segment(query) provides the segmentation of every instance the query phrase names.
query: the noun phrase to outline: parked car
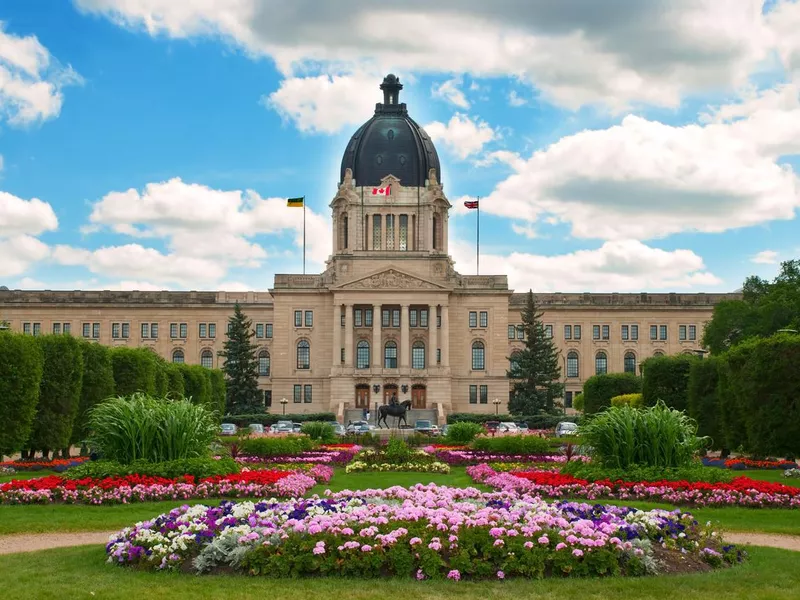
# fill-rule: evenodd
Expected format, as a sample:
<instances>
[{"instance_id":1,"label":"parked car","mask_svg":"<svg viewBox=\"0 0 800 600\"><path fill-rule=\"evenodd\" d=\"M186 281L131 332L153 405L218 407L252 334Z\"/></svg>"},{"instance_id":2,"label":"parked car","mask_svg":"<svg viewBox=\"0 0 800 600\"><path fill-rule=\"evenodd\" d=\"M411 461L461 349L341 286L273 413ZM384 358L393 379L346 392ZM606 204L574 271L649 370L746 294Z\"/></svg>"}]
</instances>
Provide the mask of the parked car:
<instances>
[{"instance_id":1,"label":"parked car","mask_svg":"<svg viewBox=\"0 0 800 600\"><path fill-rule=\"evenodd\" d=\"M419 433L425 435L429 435L434 436L439 434L438 426L434 425L431 420L418 420L415 422L414 429L415 433Z\"/></svg>"},{"instance_id":2,"label":"parked car","mask_svg":"<svg viewBox=\"0 0 800 600\"><path fill-rule=\"evenodd\" d=\"M501 422L497 421L488 421L484 423L484 426L488 432L493 433L491 432L496 432Z\"/></svg>"},{"instance_id":3,"label":"parked car","mask_svg":"<svg viewBox=\"0 0 800 600\"><path fill-rule=\"evenodd\" d=\"M279 421L272 427L274 428L273 433L293 433L293 426L292 422L288 421Z\"/></svg>"},{"instance_id":4,"label":"parked car","mask_svg":"<svg viewBox=\"0 0 800 600\"><path fill-rule=\"evenodd\" d=\"M520 422L516 423L518 429L520 433L527 433L529 430L528 424L523 422Z\"/></svg>"},{"instance_id":5,"label":"parked car","mask_svg":"<svg viewBox=\"0 0 800 600\"><path fill-rule=\"evenodd\" d=\"M237 431L237 425L230 423L222 423L220 427L220 431L221 435L226 436L231 436L236 435Z\"/></svg>"},{"instance_id":6,"label":"parked car","mask_svg":"<svg viewBox=\"0 0 800 600\"><path fill-rule=\"evenodd\" d=\"M326 422L333 427L335 435L342 436L346 434L346 430L344 426L336 421L331 422Z\"/></svg>"},{"instance_id":7,"label":"parked car","mask_svg":"<svg viewBox=\"0 0 800 600\"><path fill-rule=\"evenodd\" d=\"M302 428L302 424L300 423L292 423L292 432L295 433L301 433Z\"/></svg>"},{"instance_id":8,"label":"parked car","mask_svg":"<svg viewBox=\"0 0 800 600\"><path fill-rule=\"evenodd\" d=\"M576 435L578 428L577 424L573 422L559 422L556 427L555 432L555 437L564 437Z\"/></svg>"},{"instance_id":9,"label":"parked car","mask_svg":"<svg viewBox=\"0 0 800 600\"><path fill-rule=\"evenodd\" d=\"M260 435L264 434L264 426L258 423L254 423L249 425L250 432L254 434Z\"/></svg>"},{"instance_id":10,"label":"parked car","mask_svg":"<svg viewBox=\"0 0 800 600\"><path fill-rule=\"evenodd\" d=\"M501 422L498 427L498 431L504 433L519 433L519 429L516 423L510 422Z\"/></svg>"},{"instance_id":11,"label":"parked car","mask_svg":"<svg viewBox=\"0 0 800 600\"><path fill-rule=\"evenodd\" d=\"M448 428L449 430L449 426L450 425L446 424L441 427L441 435L443 436L447 436Z\"/></svg>"},{"instance_id":12,"label":"parked car","mask_svg":"<svg viewBox=\"0 0 800 600\"><path fill-rule=\"evenodd\" d=\"M346 429L346 433L358 435L370 432L370 427L368 421L356 421L349 423Z\"/></svg>"}]
</instances>

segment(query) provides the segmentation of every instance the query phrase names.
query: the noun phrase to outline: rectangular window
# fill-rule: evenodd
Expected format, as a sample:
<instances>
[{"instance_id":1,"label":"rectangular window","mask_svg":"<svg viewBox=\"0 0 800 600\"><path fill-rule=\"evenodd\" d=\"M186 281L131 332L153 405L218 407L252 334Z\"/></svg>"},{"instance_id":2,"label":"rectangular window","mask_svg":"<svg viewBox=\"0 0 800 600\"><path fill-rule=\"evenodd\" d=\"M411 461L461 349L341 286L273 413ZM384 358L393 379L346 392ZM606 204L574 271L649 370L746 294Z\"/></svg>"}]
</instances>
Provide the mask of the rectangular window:
<instances>
[{"instance_id":1,"label":"rectangular window","mask_svg":"<svg viewBox=\"0 0 800 600\"><path fill-rule=\"evenodd\" d=\"M170 323L170 338L175 339L178 337L178 324L176 323Z\"/></svg>"},{"instance_id":2,"label":"rectangular window","mask_svg":"<svg viewBox=\"0 0 800 600\"><path fill-rule=\"evenodd\" d=\"M228 335L231 333L232 327L232 323L230 322L227 323L226 331Z\"/></svg>"},{"instance_id":3,"label":"rectangular window","mask_svg":"<svg viewBox=\"0 0 800 600\"><path fill-rule=\"evenodd\" d=\"M477 328L478 324L478 313L475 311L470 311L469 314L469 327L472 328Z\"/></svg>"},{"instance_id":4,"label":"rectangular window","mask_svg":"<svg viewBox=\"0 0 800 600\"><path fill-rule=\"evenodd\" d=\"M265 326L265 335L267 339L271 339L273 336L273 324L269 323L268 322ZM212 326L214 325L210 325L210 327ZM214 337L213 334L212 337Z\"/></svg>"},{"instance_id":5,"label":"rectangular window","mask_svg":"<svg viewBox=\"0 0 800 600\"><path fill-rule=\"evenodd\" d=\"M582 329L581 325L574 325L573 327L573 331L574 339L577 340L581 340L581 329Z\"/></svg>"},{"instance_id":6,"label":"rectangular window","mask_svg":"<svg viewBox=\"0 0 800 600\"><path fill-rule=\"evenodd\" d=\"M92 337L95 339L99 339L100 335L100 323L93 323L92 326Z\"/></svg>"},{"instance_id":7,"label":"rectangular window","mask_svg":"<svg viewBox=\"0 0 800 600\"><path fill-rule=\"evenodd\" d=\"M373 243L372 250L381 250L382 225L381 221L382 219L382 215L373 215Z\"/></svg>"},{"instance_id":8,"label":"rectangular window","mask_svg":"<svg viewBox=\"0 0 800 600\"><path fill-rule=\"evenodd\" d=\"M424 328L428 328L429 324L429 322L428 318L429 314L428 309L424 309L420 310L420 327Z\"/></svg>"},{"instance_id":9,"label":"rectangular window","mask_svg":"<svg viewBox=\"0 0 800 600\"><path fill-rule=\"evenodd\" d=\"M437 328L441 328L442 318L441 320L441 315L437 314L436 318Z\"/></svg>"},{"instance_id":10,"label":"rectangular window","mask_svg":"<svg viewBox=\"0 0 800 600\"><path fill-rule=\"evenodd\" d=\"M511 340L515 339L516 327L512 324L513 325L508 325L508 339L512 339Z\"/></svg>"},{"instance_id":11,"label":"rectangular window","mask_svg":"<svg viewBox=\"0 0 800 600\"><path fill-rule=\"evenodd\" d=\"M340 362L343 363L345 362L345 350L346 349L342 348L340 350Z\"/></svg>"},{"instance_id":12,"label":"rectangular window","mask_svg":"<svg viewBox=\"0 0 800 600\"><path fill-rule=\"evenodd\" d=\"M118 323L112 323L112 338L117 340L120 336L120 324Z\"/></svg>"},{"instance_id":13,"label":"rectangular window","mask_svg":"<svg viewBox=\"0 0 800 600\"><path fill-rule=\"evenodd\" d=\"M545 325L544 328L544 333L546 338L552 338L553 336L553 326L551 325Z\"/></svg>"},{"instance_id":14,"label":"rectangular window","mask_svg":"<svg viewBox=\"0 0 800 600\"><path fill-rule=\"evenodd\" d=\"M638 325L631 325L631 340L636 341L638 340Z\"/></svg>"},{"instance_id":15,"label":"rectangular window","mask_svg":"<svg viewBox=\"0 0 800 600\"><path fill-rule=\"evenodd\" d=\"M122 323L122 338L127 340L130 336L130 324L128 323Z\"/></svg>"},{"instance_id":16,"label":"rectangular window","mask_svg":"<svg viewBox=\"0 0 800 600\"><path fill-rule=\"evenodd\" d=\"M308 384L304 385L304 402L307 403L311 403L312 401L312 385Z\"/></svg>"},{"instance_id":17,"label":"rectangular window","mask_svg":"<svg viewBox=\"0 0 800 600\"><path fill-rule=\"evenodd\" d=\"M667 326L662 324L659 328L659 336L660 340L667 340Z\"/></svg>"},{"instance_id":18,"label":"rectangular window","mask_svg":"<svg viewBox=\"0 0 800 600\"><path fill-rule=\"evenodd\" d=\"M91 324L89 323L83 323L82 326L82 335L85 339L90 337L90 330Z\"/></svg>"},{"instance_id":19,"label":"rectangular window","mask_svg":"<svg viewBox=\"0 0 800 600\"><path fill-rule=\"evenodd\" d=\"M41 333L41 323L35 323L37 322L33 323L33 335L38 337Z\"/></svg>"},{"instance_id":20,"label":"rectangular window","mask_svg":"<svg viewBox=\"0 0 800 600\"><path fill-rule=\"evenodd\" d=\"M437 364L441 364L441 349L437 349L436 352Z\"/></svg>"},{"instance_id":21,"label":"rectangular window","mask_svg":"<svg viewBox=\"0 0 800 600\"><path fill-rule=\"evenodd\" d=\"M382 312L382 327L387 328L390 326L390 317L391 311L387 309L383 309Z\"/></svg>"},{"instance_id":22,"label":"rectangular window","mask_svg":"<svg viewBox=\"0 0 800 600\"><path fill-rule=\"evenodd\" d=\"M60 335L61 333L61 323L53 323L52 328L52 333L56 335Z\"/></svg>"},{"instance_id":23,"label":"rectangular window","mask_svg":"<svg viewBox=\"0 0 800 600\"><path fill-rule=\"evenodd\" d=\"M592 329L593 333L593 340L599 340L600 338L600 326L598 325L593 325Z\"/></svg>"},{"instance_id":24,"label":"rectangular window","mask_svg":"<svg viewBox=\"0 0 800 600\"><path fill-rule=\"evenodd\" d=\"M688 332L689 340L694 341L696 340L696 337L697 329L695 325L689 325L688 328ZM66 329L67 324L65 322L65 333L67 332Z\"/></svg>"},{"instance_id":25,"label":"rectangular window","mask_svg":"<svg viewBox=\"0 0 800 600\"><path fill-rule=\"evenodd\" d=\"M294 312L294 326L297 327L301 327L302 325L302 311L296 310Z\"/></svg>"},{"instance_id":26,"label":"rectangular window","mask_svg":"<svg viewBox=\"0 0 800 600\"><path fill-rule=\"evenodd\" d=\"M360 309L354 309L354 326L357 327L362 327L362 310Z\"/></svg>"},{"instance_id":27,"label":"rectangular window","mask_svg":"<svg viewBox=\"0 0 800 600\"><path fill-rule=\"evenodd\" d=\"M264 338L264 325L260 323L256 324L255 331L255 338ZM200 324L200 333L201 337L205 337L205 324Z\"/></svg>"},{"instance_id":28,"label":"rectangular window","mask_svg":"<svg viewBox=\"0 0 800 600\"><path fill-rule=\"evenodd\" d=\"M267 407L271 407L272 405L272 390L264 390L264 398L265 406Z\"/></svg>"},{"instance_id":29,"label":"rectangular window","mask_svg":"<svg viewBox=\"0 0 800 600\"><path fill-rule=\"evenodd\" d=\"M212 339L216 337L216 324L214 323L209 323L208 326L208 337Z\"/></svg>"},{"instance_id":30,"label":"rectangular window","mask_svg":"<svg viewBox=\"0 0 800 600\"><path fill-rule=\"evenodd\" d=\"M650 340L657 340L658 334L658 326L656 325L651 325L650 328Z\"/></svg>"},{"instance_id":31,"label":"rectangular window","mask_svg":"<svg viewBox=\"0 0 800 600\"><path fill-rule=\"evenodd\" d=\"M685 325L679 325L679 340L682 341L686 341L687 337L687 326Z\"/></svg>"},{"instance_id":32,"label":"rectangular window","mask_svg":"<svg viewBox=\"0 0 800 600\"><path fill-rule=\"evenodd\" d=\"M413 309L409 311L409 327L417 327L418 325L417 314L418 314L416 309Z\"/></svg>"},{"instance_id":33,"label":"rectangular window","mask_svg":"<svg viewBox=\"0 0 800 600\"><path fill-rule=\"evenodd\" d=\"M521 340L525 340L525 329L523 325L517 325L517 339Z\"/></svg>"},{"instance_id":34,"label":"rectangular window","mask_svg":"<svg viewBox=\"0 0 800 600\"><path fill-rule=\"evenodd\" d=\"M572 326L570 325L564 325L564 339L567 340L571 340L572 338Z\"/></svg>"},{"instance_id":35,"label":"rectangular window","mask_svg":"<svg viewBox=\"0 0 800 600\"><path fill-rule=\"evenodd\" d=\"M487 404L488 402L488 386L486 385L481 385L480 388L480 404Z\"/></svg>"},{"instance_id":36,"label":"rectangular window","mask_svg":"<svg viewBox=\"0 0 800 600\"><path fill-rule=\"evenodd\" d=\"M373 309L365 309L364 314L364 323L366 327L372 327L373 325Z\"/></svg>"},{"instance_id":37,"label":"rectangular window","mask_svg":"<svg viewBox=\"0 0 800 600\"><path fill-rule=\"evenodd\" d=\"M483 328L487 328L488 326L488 312L486 311L481 311L480 314L480 327Z\"/></svg>"},{"instance_id":38,"label":"rectangular window","mask_svg":"<svg viewBox=\"0 0 800 600\"><path fill-rule=\"evenodd\" d=\"M205 323L200 323L198 326L198 333L200 338L202 339L206 338L207 334L207 324ZM258 325L255 327L258 328Z\"/></svg>"},{"instance_id":39,"label":"rectangular window","mask_svg":"<svg viewBox=\"0 0 800 600\"><path fill-rule=\"evenodd\" d=\"M408 215L399 215L399 250L404 251L408 250Z\"/></svg>"},{"instance_id":40,"label":"rectangular window","mask_svg":"<svg viewBox=\"0 0 800 600\"><path fill-rule=\"evenodd\" d=\"M629 338L629 326L627 325L622 325L621 328L621 339L626 342Z\"/></svg>"},{"instance_id":41,"label":"rectangular window","mask_svg":"<svg viewBox=\"0 0 800 600\"><path fill-rule=\"evenodd\" d=\"M603 325L602 328L602 339L605 340L609 340L610 334L610 326L608 325Z\"/></svg>"},{"instance_id":42,"label":"rectangular window","mask_svg":"<svg viewBox=\"0 0 800 600\"><path fill-rule=\"evenodd\" d=\"M63 333L66 334L70 334L71 332L71 323L66 322L62 324L63 329Z\"/></svg>"},{"instance_id":43,"label":"rectangular window","mask_svg":"<svg viewBox=\"0 0 800 600\"><path fill-rule=\"evenodd\" d=\"M340 325L341 327L345 327L346 321L346 316L343 311L340 316Z\"/></svg>"},{"instance_id":44,"label":"rectangular window","mask_svg":"<svg viewBox=\"0 0 800 600\"><path fill-rule=\"evenodd\" d=\"M27 322L29 323L23 323L23 333L29 336L32 332L31 323ZM85 336L88 337L88 336L89 335Z\"/></svg>"},{"instance_id":45,"label":"rectangular window","mask_svg":"<svg viewBox=\"0 0 800 600\"><path fill-rule=\"evenodd\" d=\"M566 391L565 394L565 398L564 407L567 408L572 408L573 398L573 392L571 391Z\"/></svg>"},{"instance_id":46,"label":"rectangular window","mask_svg":"<svg viewBox=\"0 0 800 600\"><path fill-rule=\"evenodd\" d=\"M469 385L469 404L478 404L478 385Z\"/></svg>"},{"instance_id":47,"label":"rectangular window","mask_svg":"<svg viewBox=\"0 0 800 600\"><path fill-rule=\"evenodd\" d=\"M301 403L302 399L302 385L296 383L293 387L293 399L294 403Z\"/></svg>"},{"instance_id":48,"label":"rectangular window","mask_svg":"<svg viewBox=\"0 0 800 600\"><path fill-rule=\"evenodd\" d=\"M309 310L305 311L305 327L313 327L313 311L307 311Z\"/></svg>"},{"instance_id":49,"label":"rectangular window","mask_svg":"<svg viewBox=\"0 0 800 600\"><path fill-rule=\"evenodd\" d=\"M159 327L158 323L151 323L150 330L150 335L151 339L157 339L158 337L158 331Z\"/></svg>"},{"instance_id":50,"label":"rectangular window","mask_svg":"<svg viewBox=\"0 0 800 600\"><path fill-rule=\"evenodd\" d=\"M396 327L394 328L400 327L400 310L395 308L392 312L392 327Z\"/></svg>"},{"instance_id":51,"label":"rectangular window","mask_svg":"<svg viewBox=\"0 0 800 600\"><path fill-rule=\"evenodd\" d=\"M149 338L149 323L141 323L140 327L141 335L141 339L145 339Z\"/></svg>"},{"instance_id":52,"label":"rectangular window","mask_svg":"<svg viewBox=\"0 0 800 600\"><path fill-rule=\"evenodd\" d=\"M188 337L188 324L186 323L180 323L180 338L185 339Z\"/></svg>"},{"instance_id":53,"label":"rectangular window","mask_svg":"<svg viewBox=\"0 0 800 600\"><path fill-rule=\"evenodd\" d=\"M386 215L386 250L394 250L395 246L394 236L395 234L395 215Z\"/></svg>"}]
</instances>

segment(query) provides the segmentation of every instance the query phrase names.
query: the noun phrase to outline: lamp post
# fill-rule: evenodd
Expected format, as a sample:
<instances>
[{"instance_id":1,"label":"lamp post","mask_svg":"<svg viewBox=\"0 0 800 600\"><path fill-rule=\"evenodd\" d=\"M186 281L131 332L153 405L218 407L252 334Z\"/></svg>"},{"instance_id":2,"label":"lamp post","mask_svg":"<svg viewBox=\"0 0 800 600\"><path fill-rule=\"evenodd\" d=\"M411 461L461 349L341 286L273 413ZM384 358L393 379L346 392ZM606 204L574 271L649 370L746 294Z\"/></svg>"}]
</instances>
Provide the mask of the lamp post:
<instances>
[{"instance_id":1,"label":"lamp post","mask_svg":"<svg viewBox=\"0 0 800 600\"><path fill-rule=\"evenodd\" d=\"M283 416L284 415L285 417L286 411L286 405L288 404L288 400L285 397L280 400L282 407Z\"/></svg>"},{"instance_id":2,"label":"lamp post","mask_svg":"<svg viewBox=\"0 0 800 600\"><path fill-rule=\"evenodd\" d=\"M493 401L493 403L495 406L495 411L496 417L499 413L499 407L501 403L501 401L497 398L496 397Z\"/></svg>"}]
</instances>

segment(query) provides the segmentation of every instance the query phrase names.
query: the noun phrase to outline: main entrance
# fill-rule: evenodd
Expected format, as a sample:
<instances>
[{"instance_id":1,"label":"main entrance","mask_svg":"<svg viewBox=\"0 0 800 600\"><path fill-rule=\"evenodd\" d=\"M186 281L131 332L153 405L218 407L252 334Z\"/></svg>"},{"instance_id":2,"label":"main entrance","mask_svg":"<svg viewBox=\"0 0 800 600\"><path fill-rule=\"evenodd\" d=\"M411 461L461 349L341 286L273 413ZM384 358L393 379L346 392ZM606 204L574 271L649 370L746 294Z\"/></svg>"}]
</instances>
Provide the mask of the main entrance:
<instances>
[{"instance_id":1,"label":"main entrance","mask_svg":"<svg viewBox=\"0 0 800 600\"><path fill-rule=\"evenodd\" d=\"M389 404L393 395L397 401L400 402L398 391L398 386L394 384L387 384L383 386L383 404Z\"/></svg>"},{"instance_id":2,"label":"main entrance","mask_svg":"<svg viewBox=\"0 0 800 600\"><path fill-rule=\"evenodd\" d=\"M370 408L370 390L369 385L356 385L356 397L355 404L356 408Z\"/></svg>"},{"instance_id":3,"label":"main entrance","mask_svg":"<svg viewBox=\"0 0 800 600\"><path fill-rule=\"evenodd\" d=\"M414 385L411 390L411 394L412 408L417 409L426 409L426 387L423 385Z\"/></svg>"}]
</instances>

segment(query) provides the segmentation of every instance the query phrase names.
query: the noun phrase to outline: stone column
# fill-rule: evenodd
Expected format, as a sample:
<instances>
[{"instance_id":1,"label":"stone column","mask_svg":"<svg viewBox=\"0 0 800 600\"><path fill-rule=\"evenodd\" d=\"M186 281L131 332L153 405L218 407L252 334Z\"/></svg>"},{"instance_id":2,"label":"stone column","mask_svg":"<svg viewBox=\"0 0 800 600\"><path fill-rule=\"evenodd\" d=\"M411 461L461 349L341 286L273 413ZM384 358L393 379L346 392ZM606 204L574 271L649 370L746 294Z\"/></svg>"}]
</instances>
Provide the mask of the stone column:
<instances>
[{"instance_id":1,"label":"stone column","mask_svg":"<svg viewBox=\"0 0 800 600\"><path fill-rule=\"evenodd\" d=\"M428 369L434 369L437 367L437 357L438 340L437 317L437 305L429 305L429 314L428 318L429 336L428 361Z\"/></svg>"},{"instance_id":2,"label":"stone column","mask_svg":"<svg viewBox=\"0 0 800 600\"><path fill-rule=\"evenodd\" d=\"M409 312L409 305L404 303L401 307L401 326L400 349L400 368L409 368L410 341Z\"/></svg>"},{"instance_id":3,"label":"stone column","mask_svg":"<svg viewBox=\"0 0 800 600\"><path fill-rule=\"evenodd\" d=\"M341 306L336 300L333 309L333 341L332 364L335 367L341 364L340 358L341 350Z\"/></svg>"},{"instance_id":4,"label":"stone column","mask_svg":"<svg viewBox=\"0 0 800 600\"><path fill-rule=\"evenodd\" d=\"M346 309L345 318L345 367L353 368L353 304L346 304L345 311Z\"/></svg>"},{"instance_id":5,"label":"stone column","mask_svg":"<svg viewBox=\"0 0 800 600\"><path fill-rule=\"evenodd\" d=\"M381 342L381 304L374 304L373 307L372 343L372 365L373 369L380 369L382 364L383 349Z\"/></svg>"},{"instance_id":6,"label":"stone column","mask_svg":"<svg viewBox=\"0 0 800 600\"><path fill-rule=\"evenodd\" d=\"M441 305L441 319L442 323L441 332L441 344L442 356L441 367L449 367L449 324L448 305Z\"/></svg>"}]
</instances>

